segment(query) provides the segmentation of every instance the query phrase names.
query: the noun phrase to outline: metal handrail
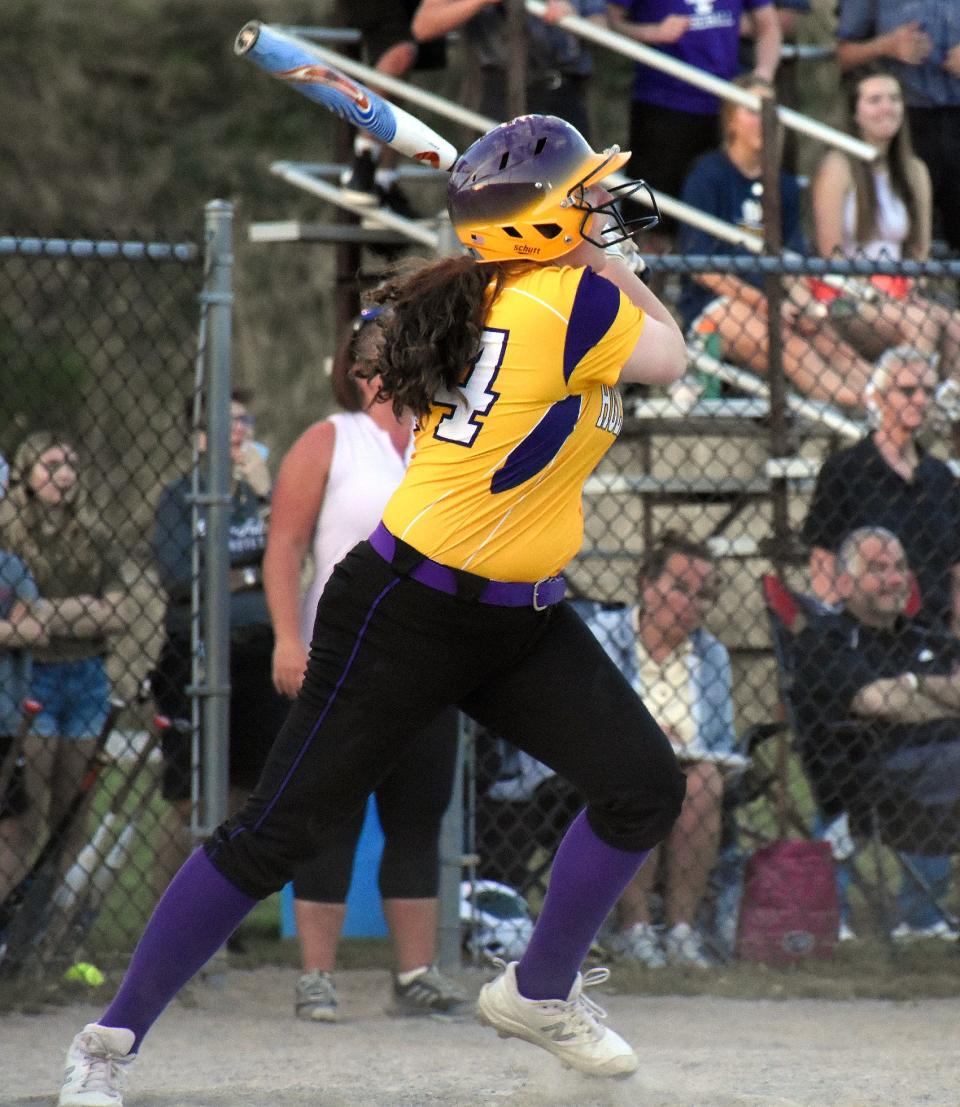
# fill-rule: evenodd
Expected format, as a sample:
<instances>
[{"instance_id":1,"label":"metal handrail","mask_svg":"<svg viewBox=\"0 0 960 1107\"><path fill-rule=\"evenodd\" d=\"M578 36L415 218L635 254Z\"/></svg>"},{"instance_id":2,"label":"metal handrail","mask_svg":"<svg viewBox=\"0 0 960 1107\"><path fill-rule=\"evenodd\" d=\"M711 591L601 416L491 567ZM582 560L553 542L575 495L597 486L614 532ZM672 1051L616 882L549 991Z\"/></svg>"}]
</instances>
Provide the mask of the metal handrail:
<instances>
[{"instance_id":1,"label":"metal handrail","mask_svg":"<svg viewBox=\"0 0 960 1107\"><path fill-rule=\"evenodd\" d=\"M320 59L367 83L372 84L399 99L403 99L483 134L498 125L499 121L462 107L430 92L380 72L362 63L313 42L304 40L302 46ZM761 252L762 244L756 235L655 190L654 196L662 212L722 240L738 245L754 253ZM612 184L624 183L627 179L621 172L610 177ZM645 200L645 194L641 191L637 198Z\"/></svg>"},{"instance_id":2,"label":"metal handrail","mask_svg":"<svg viewBox=\"0 0 960 1107\"><path fill-rule=\"evenodd\" d=\"M760 111L761 98L724 80L657 50L602 27L578 16L571 15L558 20L555 25L625 56L659 70L724 99L736 102L754 111ZM867 143L791 109L778 105L777 113L779 121L785 126L837 148L863 160L871 161L877 157L877 150ZM539 18L544 18L548 6L541 0L524 0L525 10Z\"/></svg>"}]
</instances>

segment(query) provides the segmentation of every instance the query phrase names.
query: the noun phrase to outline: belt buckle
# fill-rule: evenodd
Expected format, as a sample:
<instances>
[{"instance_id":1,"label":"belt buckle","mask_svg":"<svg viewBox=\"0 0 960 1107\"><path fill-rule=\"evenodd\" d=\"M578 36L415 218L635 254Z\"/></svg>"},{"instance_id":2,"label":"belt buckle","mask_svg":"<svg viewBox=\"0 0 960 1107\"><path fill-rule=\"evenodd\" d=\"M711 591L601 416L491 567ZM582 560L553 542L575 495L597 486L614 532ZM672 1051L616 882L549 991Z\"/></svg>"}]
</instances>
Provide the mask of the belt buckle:
<instances>
[{"instance_id":1,"label":"belt buckle","mask_svg":"<svg viewBox=\"0 0 960 1107\"><path fill-rule=\"evenodd\" d=\"M538 596L540 587L554 578L542 578L533 584L532 604L534 611L541 611L546 610L549 604L540 604Z\"/></svg>"}]
</instances>

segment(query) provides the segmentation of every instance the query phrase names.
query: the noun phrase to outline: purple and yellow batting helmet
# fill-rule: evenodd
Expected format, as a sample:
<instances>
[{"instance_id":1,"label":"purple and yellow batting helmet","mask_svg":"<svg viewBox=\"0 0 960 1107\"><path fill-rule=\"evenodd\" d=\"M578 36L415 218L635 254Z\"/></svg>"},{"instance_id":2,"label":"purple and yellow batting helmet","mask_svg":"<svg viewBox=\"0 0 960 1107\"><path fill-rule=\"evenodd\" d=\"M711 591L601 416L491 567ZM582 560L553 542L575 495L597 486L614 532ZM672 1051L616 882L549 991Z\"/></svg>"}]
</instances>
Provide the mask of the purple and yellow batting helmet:
<instances>
[{"instance_id":1,"label":"purple and yellow batting helmet","mask_svg":"<svg viewBox=\"0 0 960 1107\"><path fill-rule=\"evenodd\" d=\"M624 222L616 205L618 199L647 185L636 180L611 190L614 198L601 205L590 205L584 192L624 166L631 155L614 146L597 154L574 126L557 117L546 115L524 115L496 127L471 145L458 159L451 172L447 200L450 219L460 241L481 261L523 260L550 261L574 249L583 237L600 246L613 245L632 235L635 230L656 224L657 215ZM597 212L607 217L609 225L598 240L587 233L587 223Z\"/></svg>"}]
</instances>

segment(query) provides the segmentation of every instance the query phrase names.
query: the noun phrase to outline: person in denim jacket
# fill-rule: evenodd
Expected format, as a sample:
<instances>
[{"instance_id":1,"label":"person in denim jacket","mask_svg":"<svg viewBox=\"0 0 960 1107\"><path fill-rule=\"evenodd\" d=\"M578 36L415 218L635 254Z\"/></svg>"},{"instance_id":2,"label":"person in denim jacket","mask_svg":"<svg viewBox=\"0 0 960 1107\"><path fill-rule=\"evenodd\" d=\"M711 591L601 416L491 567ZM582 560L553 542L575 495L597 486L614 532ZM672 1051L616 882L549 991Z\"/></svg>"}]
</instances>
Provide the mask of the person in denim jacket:
<instances>
[{"instance_id":1,"label":"person in denim jacket","mask_svg":"<svg viewBox=\"0 0 960 1107\"><path fill-rule=\"evenodd\" d=\"M711 965L694 921L718 854L724 789L724 772L741 764L735 745L730 657L722 643L701 625L717 588L715 568L708 547L667 531L642 562L637 579L639 605L626 607L580 601L576 606L581 615L669 737L687 778L687 791L680 817L655 858L638 874L616 907L614 927L604 942L610 952L656 969L670 963L705 968ZM660 862L665 867L664 936L652 924L650 894Z\"/></svg>"}]
</instances>

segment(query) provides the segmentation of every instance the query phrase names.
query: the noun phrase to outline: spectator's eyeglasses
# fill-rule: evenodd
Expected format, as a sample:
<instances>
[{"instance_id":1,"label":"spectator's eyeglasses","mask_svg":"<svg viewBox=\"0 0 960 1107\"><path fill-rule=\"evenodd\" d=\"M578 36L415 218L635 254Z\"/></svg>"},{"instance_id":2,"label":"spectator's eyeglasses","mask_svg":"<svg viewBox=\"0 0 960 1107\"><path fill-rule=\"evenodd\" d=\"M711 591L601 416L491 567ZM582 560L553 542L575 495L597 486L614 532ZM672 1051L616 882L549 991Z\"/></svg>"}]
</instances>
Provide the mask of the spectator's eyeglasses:
<instances>
[{"instance_id":1,"label":"spectator's eyeglasses","mask_svg":"<svg viewBox=\"0 0 960 1107\"><path fill-rule=\"evenodd\" d=\"M251 429L255 426L255 417L248 413L244 413L240 414L235 414L231 415L231 421L245 427Z\"/></svg>"},{"instance_id":2,"label":"spectator's eyeglasses","mask_svg":"<svg viewBox=\"0 0 960 1107\"><path fill-rule=\"evenodd\" d=\"M911 385L898 385L894 384L889 387L887 391L893 393L895 392L907 397L912 397L919 392L928 397L934 396L935 388L919 384Z\"/></svg>"}]
</instances>

